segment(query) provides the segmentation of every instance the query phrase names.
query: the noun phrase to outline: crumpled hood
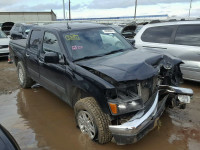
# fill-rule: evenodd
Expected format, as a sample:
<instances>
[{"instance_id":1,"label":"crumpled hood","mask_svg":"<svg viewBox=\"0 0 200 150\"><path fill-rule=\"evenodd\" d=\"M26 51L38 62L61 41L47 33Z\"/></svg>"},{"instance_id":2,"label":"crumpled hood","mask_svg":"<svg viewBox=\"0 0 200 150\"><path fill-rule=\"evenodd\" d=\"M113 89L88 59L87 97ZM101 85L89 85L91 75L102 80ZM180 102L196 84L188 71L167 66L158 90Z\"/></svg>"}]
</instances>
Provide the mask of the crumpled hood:
<instances>
[{"instance_id":1,"label":"crumpled hood","mask_svg":"<svg viewBox=\"0 0 200 150\"><path fill-rule=\"evenodd\" d=\"M161 66L168 63L169 64L174 65L182 62L181 61L181 60L175 57L166 55L167 54L162 54L155 51L153 51L143 49L139 49L135 50L131 50L114 54L108 55L101 57L85 60L79 61L75 63L81 66L89 68L100 72L106 75L119 82L121 81L138 80L142 80L147 79L153 76L158 74Z\"/></svg>"}]
</instances>

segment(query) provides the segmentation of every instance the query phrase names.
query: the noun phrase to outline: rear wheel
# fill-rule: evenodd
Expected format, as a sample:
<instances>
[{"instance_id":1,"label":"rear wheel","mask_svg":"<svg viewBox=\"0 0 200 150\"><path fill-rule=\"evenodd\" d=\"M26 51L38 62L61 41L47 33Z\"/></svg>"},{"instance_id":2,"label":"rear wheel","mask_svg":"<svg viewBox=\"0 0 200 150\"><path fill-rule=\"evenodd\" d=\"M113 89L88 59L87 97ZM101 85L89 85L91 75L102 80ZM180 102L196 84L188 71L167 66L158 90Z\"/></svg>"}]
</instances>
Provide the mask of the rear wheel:
<instances>
[{"instance_id":1,"label":"rear wheel","mask_svg":"<svg viewBox=\"0 0 200 150\"><path fill-rule=\"evenodd\" d=\"M110 121L108 117L105 113L104 114L94 98L90 97L87 97L80 100L76 103L74 107L75 111L75 115L77 124L81 131L81 132L87 134L92 140L96 140L99 142L97 143L104 144L110 142L112 138L112 135L110 131L109 132L109 127Z\"/></svg>"},{"instance_id":2,"label":"rear wheel","mask_svg":"<svg viewBox=\"0 0 200 150\"><path fill-rule=\"evenodd\" d=\"M17 66L18 78L20 85L22 88L28 88L32 86L34 82L33 81L29 76L28 78L27 72L22 62L21 61L17 63Z\"/></svg>"}]
</instances>

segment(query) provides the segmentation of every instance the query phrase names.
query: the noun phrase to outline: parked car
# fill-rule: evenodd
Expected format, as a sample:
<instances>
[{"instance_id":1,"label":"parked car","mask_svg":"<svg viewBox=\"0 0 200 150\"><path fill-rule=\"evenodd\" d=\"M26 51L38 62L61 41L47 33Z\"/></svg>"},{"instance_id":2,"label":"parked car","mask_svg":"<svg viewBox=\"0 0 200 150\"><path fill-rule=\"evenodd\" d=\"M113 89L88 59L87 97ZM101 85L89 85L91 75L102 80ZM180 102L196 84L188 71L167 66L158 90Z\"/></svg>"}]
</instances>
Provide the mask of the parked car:
<instances>
[{"instance_id":1,"label":"parked car","mask_svg":"<svg viewBox=\"0 0 200 150\"><path fill-rule=\"evenodd\" d=\"M8 47L10 39L11 38L8 38L4 32L0 30L0 57L3 57L8 56L9 52L9 48Z\"/></svg>"},{"instance_id":2,"label":"parked car","mask_svg":"<svg viewBox=\"0 0 200 150\"><path fill-rule=\"evenodd\" d=\"M26 39L28 36L28 34L31 29L34 25L30 24L19 23L15 24L12 28L10 32L10 35L12 39Z\"/></svg>"},{"instance_id":3,"label":"parked car","mask_svg":"<svg viewBox=\"0 0 200 150\"><path fill-rule=\"evenodd\" d=\"M102 144L110 141L113 136L117 144L128 144L136 142L156 126L158 118L161 116L166 106L184 108L185 104L190 102L190 97L194 92L190 89L177 87L182 77L179 66L183 62L175 57L149 51L145 49L141 50L135 50L132 45L125 40L122 36L110 27L104 25L81 23L70 23L69 25L65 24L54 24L43 26L33 27L27 39L19 40L11 40L9 45L11 53L11 57L14 61L17 67L19 82L24 89L32 86L36 82L53 93L74 108L77 126L80 128L81 132L88 134L91 139Z\"/></svg>"},{"instance_id":4,"label":"parked car","mask_svg":"<svg viewBox=\"0 0 200 150\"><path fill-rule=\"evenodd\" d=\"M137 26L136 24L130 24L126 25L108 25L113 28L119 33L125 37L126 39L130 39L134 38L135 34L136 33L134 33Z\"/></svg>"},{"instance_id":5,"label":"parked car","mask_svg":"<svg viewBox=\"0 0 200 150\"><path fill-rule=\"evenodd\" d=\"M4 22L1 27L1 29L8 37L10 35L10 31L14 24L13 22Z\"/></svg>"},{"instance_id":6,"label":"parked car","mask_svg":"<svg viewBox=\"0 0 200 150\"><path fill-rule=\"evenodd\" d=\"M125 25L127 26L113 25L109 25L109 27L112 27L116 31L121 34L125 39L126 37L126 41L127 39L133 46L135 42L134 37L136 34L134 33L136 28L136 26L134 26L130 25L132 26Z\"/></svg>"},{"instance_id":7,"label":"parked car","mask_svg":"<svg viewBox=\"0 0 200 150\"><path fill-rule=\"evenodd\" d=\"M0 124L0 150L20 150L20 148L15 140L11 134Z\"/></svg>"},{"instance_id":8,"label":"parked car","mask_svg":"<svg viewBox=\"0 0 200 150\"><path fill-rule=\"evenodd\" d=\"M134 32L135 34L136 35L144 25L137 25L137 26Z\"/></svg>"},{"instance_id":9,"label":"parked car","mask_svg":"<svg viewBox=\"0 0 200 150\"><path fill-rule=\"evenodd\" d=\"M142 48L146 47L150 50L154 49L154 50L163 52L167 52L172 55L181 58L184 63L185 64L181 64L181 70L183 74L183 78L185 79L192 80L200 82L200 21L174 21L172 22L155 23L151 24L145 25L138 33L135 37L135 46L138 48Z\"/></svg>"}]
</instances>

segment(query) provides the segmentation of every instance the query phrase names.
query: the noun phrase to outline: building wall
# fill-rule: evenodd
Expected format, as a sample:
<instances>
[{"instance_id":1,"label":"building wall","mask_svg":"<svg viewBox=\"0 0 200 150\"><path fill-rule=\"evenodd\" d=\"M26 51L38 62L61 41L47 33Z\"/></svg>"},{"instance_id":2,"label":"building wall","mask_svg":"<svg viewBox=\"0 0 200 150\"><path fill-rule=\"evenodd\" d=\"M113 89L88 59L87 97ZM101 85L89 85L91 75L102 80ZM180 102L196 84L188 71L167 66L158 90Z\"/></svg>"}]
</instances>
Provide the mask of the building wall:
<instances>
[{"instance_id":1,"label":"building wall","mask_svg":"<svg viewBox=\"0 0 200 150\"><path fill-rule=\"evenodd\" d=\"M56 16L54 12L52 11L50 12L0 12L0 23L5 22L27 22L31 21L29 22L35 21L33 22L42 21L56 21Z\"/></svg>"}]
</instances>

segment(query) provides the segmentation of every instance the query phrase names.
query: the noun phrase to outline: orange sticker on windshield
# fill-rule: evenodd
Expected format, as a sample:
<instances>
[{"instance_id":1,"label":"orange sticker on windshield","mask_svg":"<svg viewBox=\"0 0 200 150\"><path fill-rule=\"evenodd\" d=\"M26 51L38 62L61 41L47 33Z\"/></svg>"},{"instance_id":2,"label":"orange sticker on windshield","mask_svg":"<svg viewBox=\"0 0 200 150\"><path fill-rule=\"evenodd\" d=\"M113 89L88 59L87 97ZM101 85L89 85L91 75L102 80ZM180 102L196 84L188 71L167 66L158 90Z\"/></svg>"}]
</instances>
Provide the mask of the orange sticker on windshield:
<instances>
[{"instance_id":1,"label":"orange sticker on windshield","mask_svg":"<svg viewBox=\"0 0 200 150\"><path fill-rule=\"evenodd\" d=\"M80 40L79 36L77 35L67 35L65 36L66 40Z\"/></svg>"}]
</instances>

